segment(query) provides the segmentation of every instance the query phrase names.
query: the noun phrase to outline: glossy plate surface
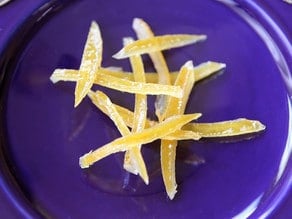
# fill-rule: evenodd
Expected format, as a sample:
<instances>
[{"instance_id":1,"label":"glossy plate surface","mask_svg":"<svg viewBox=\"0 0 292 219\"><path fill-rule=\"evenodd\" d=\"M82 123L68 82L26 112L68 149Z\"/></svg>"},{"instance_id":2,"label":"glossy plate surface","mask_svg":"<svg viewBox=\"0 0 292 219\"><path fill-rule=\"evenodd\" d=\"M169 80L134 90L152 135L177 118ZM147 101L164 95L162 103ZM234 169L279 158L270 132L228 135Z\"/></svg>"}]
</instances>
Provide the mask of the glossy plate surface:
<instances>
[{"instance_id":1,"label":"glossy plate surface","mask_svg":"<svg viewBox=\"0 0 292 219\"><path fill-rule=\"evenodd\" d=\"M89 0L85 1L40 1L29 4L25 18L13 24L19 29L12 29L2 36L1 55L1 187L11 203L25 216L60 218L118 217L129 218L212 218L251 217L256 218L269 215L285 196L291 185L291 99L292 93L291 70L292 64L289 34L269 9L269 5L244 2L195 0L182 3L163 0L151 5L148 1L119 1ZM208 36L207 41L195 45L164 52L171 70L177 70L188 60L193 60L196 65L209 60L227 63L224 73L198 83L192 93L186 112L200 112L204 115L198 121L207 122L227 120L242 117L261 120L268 130L249 140L233 141L204 140L199 142L184 142L179 149L177 163L178 193L173 201L168 200L161 181L159 165L159 152L157 142L143 148L151 177L149 186L145 186L139 178L127 174L122 168L122 154L112 155L87 170L80 170L77 159L85 153L102 145L119 136L112 122L100 112L86 99L78 108L74 109L74 83L51 84L49 77L55 68L78 68L90 23L93 19L99 23L104 41L103 66L120 66L129 71L128 60L115 60L110 57L122 47L122 36L135 36L130 25L134 17L141 17L151 24L156 34L181 33L202 33ZM108 93L114 103L133 107L133 96L103 88L95 87ZM195 154L204 159L206 163L199 165L184 164L184 158ZM146 57L146 70L153 70ZM13 7L13 3L4 7Z\"/></svg>"}]
</instances>

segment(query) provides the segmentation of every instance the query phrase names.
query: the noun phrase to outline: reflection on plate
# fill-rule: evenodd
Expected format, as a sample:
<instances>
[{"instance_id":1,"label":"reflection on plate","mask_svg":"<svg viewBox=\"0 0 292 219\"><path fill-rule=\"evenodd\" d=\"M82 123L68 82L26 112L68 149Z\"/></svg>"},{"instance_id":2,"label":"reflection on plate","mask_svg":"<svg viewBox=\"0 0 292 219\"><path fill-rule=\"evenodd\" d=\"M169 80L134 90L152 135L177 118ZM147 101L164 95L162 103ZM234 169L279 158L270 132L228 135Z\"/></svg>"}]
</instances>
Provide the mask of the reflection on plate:
<instances>
[{"instance_id":1,"label":"reflection on plate","mask_svg":"<svg viewBox=\"0 0 292 219\"><path fill-rule=\"evenodd\" d=\"M1 7L10 2L12 0L0 0L0 7Z\"/></svg>"},{"instance_id":2,"label":"reflection on plate","mask_svg":"<svg viewBox=\"0 0 292 219\"><path fill-rule=\"evenodd\" d=\"M261 7L254 3L237 5L232 1L188 1L185 5L176 2L160 1L153 5L144 0L139 2L125 1L121 2L88 0L66 3L59 1L41 7L41 12L25 22L22 27L27 30L24 38L20 33L12 38L18 43L10 44L2 56L9 60L2 87L3 92L1 97L4 108L1 112L2 149L5 153L5 159L22 191L24 197L19 196L17 201L23 212L58 218L84 218L94 215L105 217L120 215L126 218L149 217L177 218L182 217L213 218L223 218L268 215L282 198L289 186L291 174L288 164L291 150L291 99L291 89L285 85L291 83L291 76L285 51L289 50L285 35ZM160 175L158 150L155 143L144 149L142 153L152 155L148 161L153 171L149 186L144 186L139 178L125 173L121 166L121 154L117 154L101 161L88 170L81 170L78 165L78 158L90 150L108 142L119 135L111 121L96 109L86 99L77 109L73 108L73 94L74 84L64 83L53 85L48 78L56 67L78 68L87 32L91 20L95 20L100 24L105 44L103 66L121 66L125 69L129 69L128 61L112 60L111 55L118 51L122 45L121 39L125 36L135 36L131 29L131 22L134 17L140 17L151 23L156 34L175 33L203 33L208 35L208 40L203 43L184 48L178 52L166 51L165 55L171 70L177 70L186 60L193 59L195 64L210 60L227 63L227 69L223 74L197 84L191 96L187 112L202 112L203 116L200 121L217 121L245 117L262 121L267 127L266 132L250 141L224 143L213 141L185 142L180 154L197 154L205 160L204 164L191 166L177 161L177 171L180 184L177 196L173 201L168 200L164 191ZM113 101L121 105L132 106L133 96L104 89L111 96ZM22 199L28 200L30 204L24 206Z\"/></svg>"}]
</instances>

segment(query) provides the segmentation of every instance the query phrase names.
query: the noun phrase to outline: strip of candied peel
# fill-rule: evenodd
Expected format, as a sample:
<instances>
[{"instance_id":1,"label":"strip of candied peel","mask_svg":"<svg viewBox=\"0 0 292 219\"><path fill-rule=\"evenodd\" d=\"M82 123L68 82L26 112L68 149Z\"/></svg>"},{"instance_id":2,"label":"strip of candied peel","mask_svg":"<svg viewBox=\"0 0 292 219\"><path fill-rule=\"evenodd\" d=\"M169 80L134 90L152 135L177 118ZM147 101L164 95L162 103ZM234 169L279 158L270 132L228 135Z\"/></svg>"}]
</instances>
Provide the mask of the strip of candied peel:
<instances>
[{"instance_id":1,"label":"strip of candied peel","mask_svg":"<svg viewBox=\"0 0 292 219\"><path fill-rule=\"evenodd\" d=\"M168 135L163 137L162 139L169 140L199 140L201 137L198 133L190 130L177 130L177 131ZM133 126L133 116L134 116L133 112L121 106L114 104L116 109L127 125L128 127L132 128ZM157 124L157 123L158 122L147 119L145 123L145 128L148 128ZM203 114L199 113L196 113L197 117L194 119L198 119Z\"/></svg>"},{"instance_id":2,"label":"strip of candied peel","mask_svg":"<svg viewBox=\"0 0 292 219\"><path fill-rule=\"evenodd\" d=\"M163 55L161 51L159 51L161 50L149 53L149 55L153 63L158 75L158 79L156 82L160 84L171 84L168 66ZM134 30L136 34L138 39L145 39L150 38L155 36L149 24L148 24L143 20L139 18L134 18L133 20L132 27Z\"/></svg>"},{"instance_id":3,"label":"strip of candied peel","mask_svg":"<svg viewBox=\"0 0 292 219\"><path fill-rule=\"evenodd\" d=\"M239 118L237 119L218 122L206 123L201 123L195 122L187 124L183 126L182 130L177 131L177 135L182 131L190 131L195 133L199 136L206 138L219 137L229 137L242 135L254 133L263 131L267 127L258 120L252 120L244 118ZM133 121L133 112L119 105L115 105L117 110L124 120L128 127L132 127ZM145 128L149 128L157 123L157 121L147 119L145 126ZM165 136L164 139L175 138L173 137ZM181 136L185 135L182 132ZM197 114L200 115L202 114Z\"/></svg>"},{"instance_id":4,"label":"strip of candied peel","mask_svg":"<svg viewBox=\"0 0 292 219\"><path fill-rule=\"evenodd\" d=\"M180 86L183 90L184 94L182 98L175 98L169 97L165 112L162 116L162 118L167 118L171 116L180 115L184 114L185 108L187 103L195 81L194 75L192 71L193 69L193 65L191 61L189 61L184 65L183 65L177 78L175 82L175 86ZM176 150L178 142L177 140L166 140L162 139L161 141L160 154L162 175L164 183L168 197L172 200L177 192L176 187L177 189L175 165L176 157Z\"/></svg>"},{"instance_id":5,"label":"strip of candied peel","mask_svg":"<svg viewBox=\"0 0 292 219\"><path fill-rule=\"evenodd\" d=\"M266 126L259 121L255 120L249 120L244 118L240 118L238 119L232 120L219 122L207 123L190 123L183 127L183 129L188 130L190 130L199 133L199 135L206 138L215 137L228 137L241 135L253 133L258 132L265 130Z\"/></svg>"},{"instance_id":6,"label":"strip of candied peel","mask_svg":"<svg viewBox=\"0 0 292 219\"><path fill-rule=\"evenodd\" d=\"M193 71L195 79L196 83L197 82L206 78L222 70L226 67L225 63L216 62L212 61L208 61L200 64L196 66L194 66ZM106 68L100 68L99 72L113 76L134 81L134 78L132 72L128 72L119 70L115 70ZM159 83L159 77L159 73L153 72L145 72L146 82L149 83ZM177 71L172 71L174 72L170 72L170 77L171 83L169 84L174 84L175 81L179 72Z\"/></svg>"},{"instance_id":7,"label":"strip of candied peel","mask_svg":"<svg viewBox=\"0 0 292 219\"><path fill-rule=\"evenodd\" d=\"M125 108L115 104L111 102L109 98L107 99L102 96L106 95L104 93L100 91L95 91L97 92L89 91L88 95L95 106L99 109L105 114L110 117L112 121L113 121L120 132L123 136L130 133L130 132L127 128L127 131L124 126L132 128L133 126L133 121L134 113L131 111ZM201 136L197 133L193 131L187 130L178 130L174 132L169 134L168 135L163 137L163 139L170 140L199 140ZM145 124L145 128L149 128L157 124L157 122L153 121L147 120ZM196 113L196 117L193 119L198 119L201 115L200 113Z\"/></svg>"},{"instance_id":8,"label":"strip of candied peel","mask_svg":"<svg viewBox=\"0 0 292 219\"><path fill-rule=\"evenodd\" d=\"M123 137L131 133L129 129L123 119L120 115L116 108L107 95L101 91L95 91L97 92L91 91L89 91L88 95L94 105L99 109L105 114L110 117L110 118L114 123L117 128Z\"/></svg>"},{"instance_id":9,"label":"strip of candied peel","mask_svg":"<svg viewBox=\"0 0 292 219\"><path fill-rule=\"evenodd\" d=\"M193 131L185 130L178 130L162 138L161 140L174 140L178 141L183 140L198 140L202 137L199 134L199 133Z\"/></svg>"},{"instance_id":10,"label":"strip of candied peel","mask_svg":"<svg viewBox=\"0 0 292 219\"><path fill-rule=\"evenodd\" d=\"M145 129L141 132L128 134L129 135L118 138L111 142L103 146L80 157L79 162L81 168L87 168L96 162L114 153L120 152L128 150L132 148L138 144L146 144L161 138L180 129L184 125L197 118L197 114L186 114L182 115L176 116L171 117L160 123L149 128Z\"/></svg>"},{"instance_id":11,"label":"strip of candied peel","mask_svg":"<svg viewBox=\"0 0 292 219\"><path fill-rule=\"evenodd\" d=\"M226 64L224 63L215 62L211 61L207 61L207 62L202 63L194 67L193 72L196 83L199 81L211 76L212 75L226 68ZM176 77L171 77L172 81L175 81ZM175 76L174 74L173 76Z\"/></svg>"},{"instance_id":12,"label":"strip of candied peel","mask_svg":"<svg viewBox=\"0 0 292 219\"><path fill-rule=\"evenodd\" d=\"M160 94L167 95L177 97L182 97L182 90L180 87L171 85L163 85L152 83L148 83L136 82L125 79L123 79L113 76L105 74L98 72L95 79L94 83L105 87L129 93L141 94L152 95L162 95ZM53 73L50 78L53 83L61 81L76 81L81 76L76 74L76 70L64 69L56 69Z\"/></svg>"},{"instance_id":13,"label":"strip of candied peel","mask_svg":"<svg viewBox=\"0 0 292 219\"><path fill-rule=\"evenodd\" d=\"M101 36L99 27L97 23L93 21L91 24L84 50L79 71L80 76L76 82L75 93L75 100L74 107L78 106L82 100L87 94L91 88L94 82L96 75L96 73L101 64L102 58L102 38Z\"/></svg>"},{"instance_id":14,"label":"strip of candied peel","mask_svg":"<svg viewBox=\"0 0 292 219\"><path fill-rule=\"evenodd\" d=\"M165 114L163 117L166 118L170 116L183 114L185 110L189 97L195 82L195 78L193 72L193 65L192 61L187 61L182 67L178 75L174 84L176 86L180 86L183 91L183 96L180 98L170 98L166 109Z\"/></svg>"},{"instance_id":15,"label":"strip of candied peel","mask_svg":"<svg viewBox=\"0 0 292 219\"><path fill-rule=\"evenodd\" d=\"M197 82L206 78L220 71L226 67L226 64L212 61L208 61L203 63L202 63L194 67L193 71L195 79ZM117 67L116 68L110 67L100 67L97 73L98 76L99 72L102 75L108 75L122 79L131 80L129 81L134 81L134 77L132 72L127 72ZM51 77L51 82L55 83L62 80L65 81L77 81L80 76L79 75L78 70L74 70L72 69L61 73L62 69L58 69L61 71L54 72ZM145 72L146 82L147 83L158 83L158 74L155 72ZM173 85L179 72L177 71L172 71L174 72L170 72L171 85L172 83ZM96 84L96 80L94 83Z\"/></svg>"},{"instance_id":16,"label":"strip of candied peel","mask_svg":"<svg viewBox=\"0 0 292 219\"><path fill-rule=\"evenodd\" d=\"M135 174L139 174L146 184L150 183L145 163L142 157L141 150L141 145L137 144L136 146L126 152L124 158L124 168L129 172ZM133 133L140 132L145 128L145 123L147 119L147 98L145 94L135 94L134 120L132 130ZM135 81L144 83L146 82L144 68L141 56L140 55L130 56L130 61L132 68ZM134 41L132 38L124 38L124 45L129 44Z\"/></svg>"},{"instance_id":17,"label":"strip of candied peel","mask_svg":"<svg viewBox=\"0 0 292 219\"><path fill-rule=\"evenodd\" d=\"M171 83L169 71L167 64L161 50L158 51L150 52L149 55L153 63L158 75L158 82L159 84L163 84L170 85ZM151 38L155 36L149 24L148 24L143 20L139 18L135 18L134 17L132 26L139 40ZM164 95L160 95L156 97L155 106L155 113L159 120L160 121L162 121L162 117L161 117L165 110L167 103L167 99L168 97Z\"/></svg>"},{"instance_id":18,"label":"strip of candied peel","mask_svg":"<svg viewBox=\"0 0 292 219\"><path fill-rule=\"evenodd\" d=\"M130 44L124 47L118 52L112 56L113 58L120 59L127 58L131 56L136 55L148 54L153 52L176 48L192 44L201 41L205 40L207 38L206 35L184 34L170 34L172 35L168 35L156 36L145 39L137 40Z\"/></svg>"},{"instance_id":19,"label":"strip of candied peel","mask_svg":"<svg viewBox=\"0 0 292 219\"><path fill-rule=\"evenodd\" d=\"M123 136L125 136L131 134L131 133L123 119L120 115L116 109L116 108L107 95L100 91L96 91L96 92L91 91L87 94L95 106L99 108L102 112L109 116L114 123L121 134ZM146 184L150 183L149 182L149 178L148 176L146 167L142 156L141 153L137 153L136 155L135 153L135 161L135 165L137 165L137 172L135 172L135 174L139 173Z\"/></svg>"},{"instance_id":20,"label":"strip of candied peel","mask_svg":"<svg viewBox=\"0 0 292 219\"><path fill-rule=\"evenodd\" d=\"M218 137L228 137L254 133L262 131L266 128L264 124L257 120L252 120L244 118L237 119L218 122L206 123L200 123L196 122L185 125L181 130L177 131L177 135L182 131L190 131L197 134L197 135L205 138ZM115 104L117 110L124 120L128 127L132 127L133 121L133 112L125 108ZM145 127L148 128L156 124L158 122L151 120L147 119ZM166 139L171 139L169 138L175 139L180 137L168 137L174 134L169 134L171 135L163 137ZM184 135L182 132L180 136ZM188 138L183 139L187 140ZM200 115L202 114L197 114Z\"/></svg>"}]
</instances>

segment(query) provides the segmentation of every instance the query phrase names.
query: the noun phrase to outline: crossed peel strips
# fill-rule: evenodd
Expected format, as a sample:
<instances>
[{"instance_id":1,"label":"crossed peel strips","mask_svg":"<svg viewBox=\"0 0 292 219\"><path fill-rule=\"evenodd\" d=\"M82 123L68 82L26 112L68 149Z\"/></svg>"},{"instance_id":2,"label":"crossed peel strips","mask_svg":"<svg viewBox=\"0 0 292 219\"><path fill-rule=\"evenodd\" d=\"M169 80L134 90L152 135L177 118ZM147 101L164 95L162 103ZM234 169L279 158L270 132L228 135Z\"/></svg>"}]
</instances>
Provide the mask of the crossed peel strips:
<instances>
[{"instance_id":1,"label":"crossed peel strips","mask_svg":"<svg viewBox=\"0 0 292 219\"><path fill-rule=\"evenodd\" d=\"M184 114L189 96L195 83L225 68L226 64L209 61L194 67L192 61L187 61L178 72L170 72L161 50L164 50L184 46L205 40L206 35L182 34L174 34L155 36L150 27L146 22L138 18L134 18L132 26L137 35L138 41L129 37L123 39L124 47L112 57L118 59L129 58L133 73L101 67L103 43L99 27L95 21L91 23L79 70L67 69L56 69L50 78L53 83L60 81L76 81L74 106L77 107L87 95L96 107L111 118L122 136L80 157L79 163L81 168L87 168L96 162L111 154L125 151L124 164L124 169L134 174L139 174L145 183L149 184L149 179L146 166L141 151L141 146L161 138L160 154L162 175L168 198L173 199L177 191L177 185L175 175L176 148L179 140L197 140L201 138L226 137L259 132L265 129L264 125L258 121L241 118L233 120L211 123L204 123L192 122L200 117L202 113ZM93 91L91 87L96 84L121 91L135 94L135 106L133 112L122 106L114 104L106 94L99 90ZM152 121L147 118L147 95L157 95L155 103L155 111L158 121ZM145 72L141 54L148 54L153 62L156 72Z\"/></svg>"}]
</instances>

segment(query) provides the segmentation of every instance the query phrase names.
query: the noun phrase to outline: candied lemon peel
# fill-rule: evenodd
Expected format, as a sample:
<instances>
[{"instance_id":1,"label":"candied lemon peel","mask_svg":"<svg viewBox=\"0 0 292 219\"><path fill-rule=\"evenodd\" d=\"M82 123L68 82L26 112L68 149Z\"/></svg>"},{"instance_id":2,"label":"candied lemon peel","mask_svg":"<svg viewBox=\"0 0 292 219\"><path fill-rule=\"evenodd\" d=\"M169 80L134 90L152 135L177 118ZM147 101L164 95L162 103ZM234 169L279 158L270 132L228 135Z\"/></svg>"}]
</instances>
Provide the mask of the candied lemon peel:
<instances>
[{"instance_id":1,"label":"candied lemon peel","mask_svg":"<svg viewBox=\"0 0 292 219\"><path fill-rule=\"evenodd\" d=\"M102 60L103 42L98 24L94 20L90 26L79 69L55 69L50 78L53 83L61 81L71 81L76 83L75 90L74 107L78 106L87 95L93 104L101 111L111 119L121 134L118 138L85 154L79 158L79 164L81 168L87 168L102 159L114 153L125 152L123 168L127 171L140 176L146 184L149 184L149 178L141 150L142 145L161 139L160 149L161 169L164 185L169 199L173 199L177 192L176 173L175 169L176 151L179 141L184 140L198 140L202 138L227 137L250 134L263 131L267 127L259 121L242 118L232 120L209 123L192 122L203 115L199 113L185 114L184 112L195 83L225 69L226 65L220 62L208 61L194 67L192 61L187 61L178 72L170 72L162 51L169 49L185 46L205 40L208 36L201 34L172 34L156 36L148 23L139 18L133 18L132 27L136 34L137 40L128 37L124 39L124 46L120 51L113 55L114 58L119 59L129 58L132 72L125 72L119 67L101 67ZM135 103L133 111L113 103L108 95L99 90L93 91L94 85L102 86L124 92L135 94ZM155 113L157 117L157 121L147 118L148 105L147 100L147 95L157 95L155 103ZM148 54L157 72L145 72L141 54Z\"/></svg>"},{"instance_id":2,"label":"candied lemon peel","mask_svg":"<svg viewBox=\"0 0 292 219\"><path fill-rule=\"evenodd\" d=\"M176 48L192 44L206 39L206 35L201 35L181 34L175 34L171 35L155 36L139 40L137 40L131 44L127 45L122 49L120 51L113 55L114 58L119 59L127 58L134 55L138 55L147 54L153 52Z\"/></svg>"},{"instance_id":3,"label":"candied lemon peel","mask_svg":"<svg viewBox=\"0 0 292 219\"><path fill-rule=\"evenodd\" d=\"M124 163L124 169L134 174L139 174L147 185L149 182L149 175L148 177L146 166L141 153L141 145L137 144L136 146L129 150L125 152ZM133 126L131 131L134 133L140 132L144 129L147 117L147 96L144 94L135 94L135 100L134 115ZM142 59L140 55L136 55L129 57L133 72L135 82L146 82L145 75L144 67ZM124 45L127 46L135 40L129 37L123 39Z\"/></svg>"},{"instance_id":4,"label":"candied lemon peel","mask_svg":"<svg viewBox=\"0 0 292 219\"><path fill-rule=\"evenodd\" d=\"M103 44L101 35L100 30L98 25L94 20L91 24L89 32L83 53L81 64L79 70L80 76L76 82L75 95L75 102L74 107L77 107L85 96L86 96L88 92L91 88L94 82L96 76L96 72L99 67L100 67L102 58L102 44Z\"/></svg>"},{"instance_id":5,"label":"candied lemon peel","mask_svg":"<svg viewBox=\"0 0 292 219\"><path fill-rule=\"evenodd\" d=\"M105 77L105 80L115 79L114 83L116 84L109 88L118 89L123 86L123 81L118 79L123 79L127 81L135 81L132 72L123 71L121 68L115 67L109 67L105 68L101 66L96 73L96 77ZM226 64L212 61L208 61L193 67L193 73L196 81L200 81L222 70L226 67ZM80 76L78 70L70 69L56 69L50 77L50 80L54 83L61 81L69 81L76 82ZM164 88L163 84L159 84L158 73L154 72L145 72L146 83L153 85L157 85L156 89ZM169 73L171 83L170 84L174 83L179 72L178 71L174 71ZM143 87L144 83L129 84L129 86L126 81L124 86L131 89L130 86L139 86ZM98 84L100 83L98 79L95 79L94 84ZM129 91L129 93L140 93L135 90L133 92ZM171 89L172 87L166 86L167 89ZM102 86L106 86L106 84L101 84ZM151 94L146 92L146 94ZM168 95L172 94L165 94Z\"/></svg>"}]
</instances>

